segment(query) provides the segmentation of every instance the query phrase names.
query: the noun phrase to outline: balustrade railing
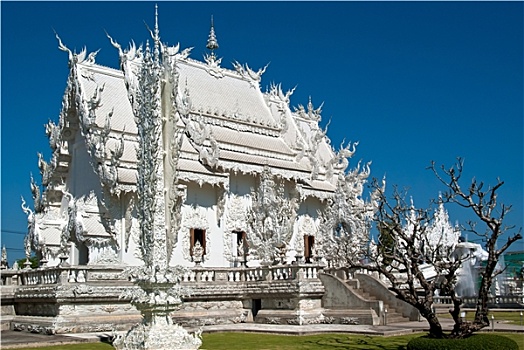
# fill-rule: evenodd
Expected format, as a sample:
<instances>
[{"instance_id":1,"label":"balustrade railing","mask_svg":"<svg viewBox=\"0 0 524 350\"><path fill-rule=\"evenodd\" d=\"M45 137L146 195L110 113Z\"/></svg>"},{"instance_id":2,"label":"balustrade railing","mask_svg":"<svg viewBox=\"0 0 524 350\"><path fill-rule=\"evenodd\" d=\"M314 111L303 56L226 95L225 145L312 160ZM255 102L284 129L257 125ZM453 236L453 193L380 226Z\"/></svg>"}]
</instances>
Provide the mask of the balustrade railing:
<instances>
[{"instance_id":1,"label":"balustrade railing","mask_svg":"<svg viewBox=\"0 0 524 350\"><path fill-rule=\"evenodd\" d=\"M504 295L492 296L488 297L488 304L514 304L516 303L520 304L524 304L524 295L520 294L522 295ZM465 304L476 304L478 298L474 297L466 297L462 299Z\"/></svg>"},{"instance_id":2,"label":"balustrade railing","mask_svg":"<svg viewBox=\"0 0 524 350\"><path fill-rule=\"evenodd\" d=\"M497 296L492 296L488 297L488 304L513 304L517 303L520 304L524 304L524 295L499 295ZM444 305L452 304L451 297L447 296L438 296L434 298L434 303ZM477 298L475 297L462 297L463 304L477 304Z\"/></svg>"},{"instance_id":3,"label":"balustrade railing","mask_svg":"<svg viewBox=\"0 0 524 350\"><path fill-rule=\"evenodd\" d=\"M35 269L5 270L1 271L2 281L2 285L40 285L72 283L84 283L89 281L120 280L126 282L127 278L123 268L114 267L112 268L92 266L78 266L58 267L48 267Z\"/></svg>"},{"instance_id":4,"label":"balustrade railing","mask_svg":"<svg viewBox=\"0 0 524 350\"><path fill-rule=\"evenodd\" d=\"M61 271L57 269L44 269L40 270L28 270L25 272L20 274L21 282L22 285L27 285L50 284L55 284L59 282Z\"/></svg>"},{"instance_id":5,"label":"balustrade railing","mask_svg":"<svg viewBox=\"0 0 524 350\"><path fill-rule=\"evenodd\" d=\"M434 299L433 298L435 304L442 305L450 305L453 303L451 297L449 296L435 296Z\"/></svg>"},{"instance_id":6,"label":"balustrade railing","mask_svg":"<svg viewBox=\"0 0 524 350\"><path fill-rule=\"evenodd\" d=\"M317 279L319 271L321 267L316 265L306 264L301 265L281 265L265 267L239 268L214 268L196 267L189 270L182 276L182 282L193 283L226 282L246 282L269 281L286 281L298 279Z\"/></svg>"},{"instance_id":7,"label":"balustrade railing","mask_svg":"<svg viewBox=\"0 0 524 350\"><path fill-rule=\"evenodd\" d=\"M322 266L310 264L282 265L245 268L247 267L233 267L229 268L217 267L204 267L200 266L191 268L182 275L182 282L189 283L198 283L205 284L219 282L231 282L235 283L246 282L273 281L288 281L298 279L317 279ZM129 281L124 267L114 267L110 268L97 266L82 266L63 266L16 270L5 270L1 271L2 285L28 285L78 283L83 283L95 281Z\"/></svg>"},{"instance_id":8,"label":"balustrade railing","mask_svg":"<svg viewBox=\"0 0 524 350\"><path fill-rule=\"evenodd\" d=\"M18 270L5 269L4 270L0 270L1 281L1 285L4 286L13 285L17 285L18 283Z\"/></svg>"}]
</instances>

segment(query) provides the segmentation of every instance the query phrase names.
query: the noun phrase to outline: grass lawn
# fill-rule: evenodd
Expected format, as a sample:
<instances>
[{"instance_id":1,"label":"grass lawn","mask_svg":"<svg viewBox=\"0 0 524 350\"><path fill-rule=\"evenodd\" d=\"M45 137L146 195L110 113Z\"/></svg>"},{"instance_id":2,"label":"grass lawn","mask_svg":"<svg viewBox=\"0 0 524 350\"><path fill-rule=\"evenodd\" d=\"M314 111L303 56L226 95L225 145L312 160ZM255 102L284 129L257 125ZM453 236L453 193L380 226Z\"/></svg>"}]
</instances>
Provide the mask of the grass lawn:
<instances>
[{"instance_id":1,"label":"grass lawn","mask_svg":"<svg viewBox=\"0 0 524 350\"><path fill-rule=\"evenodd\" d=\"M408 335L391 337L371 336L347 334L328 334L301 336L245 333L216 333L214 334L204 334L202 349L211 350L286 350L337 350L348 349L371 350L398 350L405 349L405 346L410 339L421 334L412 334Z\"/></svg>"},{"instance_id":2,"label":"grass lawn","mask_svg":"<svg viewBox=\"0 0 524 350\"><path fill-rule=\"evenodd\" d=\"M488 313L491 322L491 315L494 315L495 327L497 322L510 324L517 325L521 325L521 321L520 312L522 310L510 311L497 311L493 310ZM474 311L466 311L466 318L468 321L472 321L474 317L475 313ZM448 313L438 314L438 317L447 318L451 318L451 315ZM524 322L522 323L524 326ZM523 320L524 321L524 317Z\"/></svg>"},{"instance_id":3,"label":"grass lawn","mask_svg":"<svg viewBox=\"0 0 524 350\"><path fill-rule=\"evenodd\" d=\"M322 350L340 350L344 349L355 350L405 350L405 346L410 339L421 335L422 333L399 336L388 337L344 334L330 334L299 336L292 336L257 333L231 333L219 333L203 334L203 341L202 350ZM24 348L21 350L104 350L113 349L111 345L102 343L89 343L85 344L65 345L58 346L31 348ZM497 333L513 339L519 344L520 350L524 350L524 335L521 333Z\"/></svg>"}]
</instances>

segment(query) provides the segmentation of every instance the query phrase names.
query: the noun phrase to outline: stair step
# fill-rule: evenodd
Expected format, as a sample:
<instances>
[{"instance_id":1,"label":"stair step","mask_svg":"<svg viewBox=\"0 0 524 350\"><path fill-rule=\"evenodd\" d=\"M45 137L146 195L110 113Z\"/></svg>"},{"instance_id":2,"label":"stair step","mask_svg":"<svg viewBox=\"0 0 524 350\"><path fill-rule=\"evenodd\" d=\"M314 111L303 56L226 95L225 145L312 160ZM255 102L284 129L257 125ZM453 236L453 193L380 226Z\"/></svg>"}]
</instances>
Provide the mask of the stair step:
<instances>
[{"instance_id":1,"label":"stair step","mask_svg":"<svg viewBox=\"0 0 524 350\"><path fill-rule=\"evenodd\" d=\"M409 320L409 318L400 316L394 317L390 317L388 314L387 321L388 324L397 323L408 322Z\"/></svg>"},{"instance_id":2,"label":"stair step","mask_svg":"<svg viewBox=\"0 0 524 350\"><path fill-rule=\"evenodd\" d=\"M396 308L392 307L385 303L383 304L384 310L388 310L387 315L387 323L389 324L405 322L409 322L409 318L404 316L400 313L397 312ZM355 288L352 284L348 284L349 287L353 289L356 293L366 300L371 301L382 300L373 295L369 291L365 291L361 288Z\"/></svg>"}]
</instances>

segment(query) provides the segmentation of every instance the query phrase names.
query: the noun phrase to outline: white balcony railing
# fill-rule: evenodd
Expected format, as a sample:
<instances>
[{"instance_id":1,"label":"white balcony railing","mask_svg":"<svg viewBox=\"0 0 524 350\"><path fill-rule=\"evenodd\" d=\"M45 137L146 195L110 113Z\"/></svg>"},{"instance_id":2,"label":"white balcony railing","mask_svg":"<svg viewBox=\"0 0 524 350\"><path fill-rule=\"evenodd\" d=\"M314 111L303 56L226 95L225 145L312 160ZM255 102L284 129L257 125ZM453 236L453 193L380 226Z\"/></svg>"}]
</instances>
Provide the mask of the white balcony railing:
<instances>
[{"instance_id":1,"label":"white balcony railing","mask_svg":"<svg viewBox=\"0 0 524 350\"><path fill-rule=\"evenodd\" d=\"M275 281L306 280L317 279L322 266L309 264L301 264L299 265L280 265L265 267L253 267L249 268L235 267L228 268L220 267L204 267L200 266L188 269L182 277L182 282L191 283L202 283L229 282L233 283L267 281ZM124 267L80 266L59 266L34 269L12 270L1 270L2 285L23 285L27 286L93 282L108 281L129 281L128 277Z\"/></svg>"}]
</instances>

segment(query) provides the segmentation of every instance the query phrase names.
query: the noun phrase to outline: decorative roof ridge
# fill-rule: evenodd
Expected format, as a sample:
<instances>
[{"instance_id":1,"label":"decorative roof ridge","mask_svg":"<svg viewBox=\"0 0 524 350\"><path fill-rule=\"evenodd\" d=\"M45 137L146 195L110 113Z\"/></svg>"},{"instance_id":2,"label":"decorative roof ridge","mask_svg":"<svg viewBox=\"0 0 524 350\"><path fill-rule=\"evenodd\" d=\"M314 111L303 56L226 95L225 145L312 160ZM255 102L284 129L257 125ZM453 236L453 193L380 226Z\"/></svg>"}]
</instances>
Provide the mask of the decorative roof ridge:
<instances>
[{"instance_id":1,"label":"decorative roof ridge","mask_svg":"<svg viewBox=\"0 0 524 350\"><path fill-rule=\"evenodd\" d=\"M84 69L88 69L100 72L108 72L112 74L116 77L120 77L123 78L124 76L123 72L119 69L96 63L79 62L75 64Z\"/></svg>"},{"instance_id":2,"label":"decorative roof ridge","mask_svg":"<svg viewBox=\"0 0 524 350\"><path fill-rule=\"evenodd\" d=\"M178 61L186 63L191 64L196 67L207 71L209 69L209 65L205 62L189 57L184 57L186 58L179 58ZM241 75L235 70L228 68L220 67L221 72L228 76L228 77L235 78L240 79L238 80L243 80Z\"/></svg>"},{"instance_id":3,"label":"decorative roof ridge","mask_svg":"<svg viewBox=\"0 0 524 350\"><path fill-rule=\"evenodd\" d=\"M190 171L195 172L201 174L205 174L211 176L223 178L228 178L229 174L226 172L222 172L218 171L215 169L210 170L209 168L203 167L200 169L193 169ZM183 160L196 162L200 164L198 160L188 159L184 158L180 158ZM188 170L186 170L179 168L180 173L181 172L188 172Z\"/></svg>"},{"instance_id":4,"label":"decorative roof ridge","mask_svg":"<svg viewBox=\"0 0 524 350\"><path fill-rule=\"evenodd\" d=\"M243 64L239 63L237 60L232 63L235 69L237 74L244 80L249 82L252 86L260 88L260 84L261 78L264 73L269 65L269 63L265 66L257 71L252 70L247 63Z\"/></svg>"},{"instance_id":5,"label":"decorative roof ridge","mask_svg":"<svg viewBox=\"0 0 524 350\"><path fill-rule=\"evenodd\" d=\"M303 105L299 104L295 107L294 105L292 113L294 117L303 121L313 121L318 123L322 120L321 115L324 102L318 108L314 108L311 96L309 96L309 100L307 106L307 110Z\"/></svg>"},{"instance_id":6,"label":"decorative roof ridge","mask_svg":"<svg viewBox=\"0 0 524 350\"><path fill-rule=\"evenodd\" d=\"M214 126L218 126L242 132L249 132L262 135L274 137L279 137L281 128L277 126L272 126L260 124L257 124L253 121L245 120L234 116L226 115L217 115L210 113L205 112L201 110L192 109L191 114L203 117L206 122L207 123Z\"/></svg>"},{"instance_id":7,"label":"decorative roof ridge","mask_svg":"<svg viewBox=\"0 0 524 350\"><path fill-rule=\"evenodd\" d=\"M221 141L221 149L237 153L246 154L252 156L259 156L272 159L276 159L290 162L294 163L296 155L294 154L284 153L276 151L270 150L266 150L237 144L225 141Z\"/></svg>"},{"instance_id":8,"label":"decorative roof ridge","mask_svg":"<svg viewBox=\"0 0 524 350\"><path fill-rule=\"evenodd\" d=\"M260 88L259 82L260 83L262 74L264 73L269 65L269 63L262 68L257 71L252 70L247 63L242 64L237 61L232 61L233 68L219 67L221 73L229 77L234 78L245 81L249 83L254 87ZM190 57L178 58L179 61L191 64L195 67L208 71L210 67L208 63Z\"/></svg>"},{"instance_id":9,"label":"decorative roof ridge","mask_svg":"<svg viewBox=\"0 0 524 350\"><path fill-rule=\"evenodd\" d=\"M239 172L243 174L259 174L263 172L265 165L258 163L241 163L234 161L224 159L220 159L217 165L217 169L221 168L225 171ZM271 167L273 175L279 176L285 179L297 181L302 180L308 181L310 172L301 170L293 169L286 168L276 164L272 164ZM324 181L331 184L328 180Z\"/></svg>"}]
</instances>

